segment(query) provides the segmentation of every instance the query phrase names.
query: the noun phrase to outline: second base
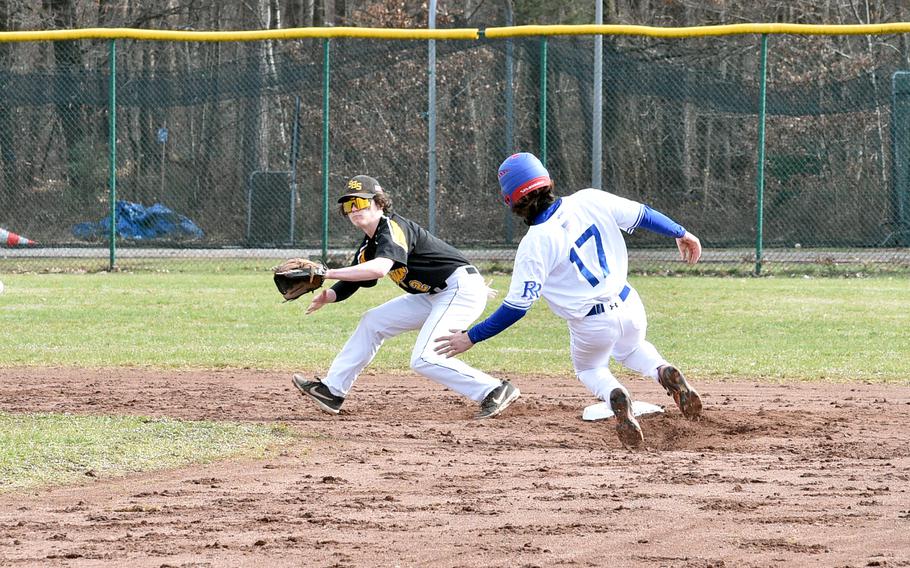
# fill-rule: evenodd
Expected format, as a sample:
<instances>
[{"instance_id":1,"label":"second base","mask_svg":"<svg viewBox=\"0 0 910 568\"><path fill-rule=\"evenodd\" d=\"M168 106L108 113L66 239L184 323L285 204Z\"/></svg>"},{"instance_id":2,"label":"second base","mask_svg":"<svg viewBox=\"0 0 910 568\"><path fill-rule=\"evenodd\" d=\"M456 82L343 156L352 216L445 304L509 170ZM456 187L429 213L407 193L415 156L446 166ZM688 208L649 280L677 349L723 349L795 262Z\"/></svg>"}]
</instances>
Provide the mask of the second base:
<instances>
[{"instance_id":1,"label":"second base","mask_svg":"<svg viewBox=\"0 0 910 568\"><path fill-rule=\"evenodd\" d=\"M586 421L594 421L601 420L613 417L614 414L608 402L597 403L584 408L582 419ZM653 414L664 413L663 407L643 401L635 400L632 404L632 411L634 416L638 417Z\"/></svg>"}]
</instances>

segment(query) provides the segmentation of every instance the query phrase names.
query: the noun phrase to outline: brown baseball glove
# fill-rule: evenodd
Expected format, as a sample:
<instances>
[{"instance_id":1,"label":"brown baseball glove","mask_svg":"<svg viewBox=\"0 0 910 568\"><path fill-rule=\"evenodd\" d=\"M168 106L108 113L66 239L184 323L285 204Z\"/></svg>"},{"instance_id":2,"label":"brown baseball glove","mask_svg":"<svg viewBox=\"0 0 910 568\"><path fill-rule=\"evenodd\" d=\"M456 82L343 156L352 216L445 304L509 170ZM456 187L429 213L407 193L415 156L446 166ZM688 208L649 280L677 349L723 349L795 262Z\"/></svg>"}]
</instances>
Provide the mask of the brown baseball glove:
<instances>
[{"instance_id":1,"label":"brown baseball glove","mask_svg":"<svg viewBox=\"0 0 910 568\"><path fill-rule=\"evenodd\" d=\"M307 293L312 292L323 285L326 272L326 268L323 264L303 258L292 258L285 261L274 269L274 281L277 288L286 301L292 301Z\"/></svg>"}]
</instances>

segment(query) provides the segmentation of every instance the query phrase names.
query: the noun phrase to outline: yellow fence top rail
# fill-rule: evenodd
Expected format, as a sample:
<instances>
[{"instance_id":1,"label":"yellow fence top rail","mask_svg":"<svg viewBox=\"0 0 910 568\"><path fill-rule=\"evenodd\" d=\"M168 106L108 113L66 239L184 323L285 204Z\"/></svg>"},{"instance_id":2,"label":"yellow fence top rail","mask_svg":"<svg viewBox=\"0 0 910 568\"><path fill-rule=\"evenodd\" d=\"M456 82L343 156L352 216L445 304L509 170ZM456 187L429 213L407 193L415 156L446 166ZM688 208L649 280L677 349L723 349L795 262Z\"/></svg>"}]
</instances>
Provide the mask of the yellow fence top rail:
<instances>
[{"instance_id":1,"label":"yellow fence top rail","mask_svg":"<svg viewBox=\"0 0 910 568\"><path fill-rule=\"evenodd\" d=\"M712 26L678 27L658 27L631 25L534 25L486 28L482 31L476 28L440 29L404 29L348 27L320 27L238 31L188 31L123 28L93 28L62 30L0 32L0 42L18 42L93 39L120 39L201 42L232 42L318 38L364 38L402 40L475 40L482 36L489 38L540 36L591 35L629 35L672 38L759 34L827 35L872 35L906 33L910 32L910 22L845 25L822 25L775 23L750 23Z\"/></svg>"},{"instance_id":2,"label":"yellow fence top rail","mask_svg":"<svg viewBox=\"0 0 910 568\"><path fill-rule=\"evenodd\" d=\"M777 23L754 23L708 26L686 27L659 27L628 25L563 25L553 26L535 25L485 28L484 35L488 38L497 38L529 36L580 35L630 35L671 38L756 34L832 35L872 35L910 32L910 21L896 23L848 25L820 25Z\"/></svg>"},{"instance_id":3,"label":"yellow fence top rail","mask_svg":"<svg viewBox=\"0 0 910 568\"><path fill-rule=\"evenodd\" d=\"M234 31L179 31L124 28L92 28L65 30L0 32L0 42L17 42L90 39L122 39L201 42L216 42L278 40L316 38L332 38L349 37L383 39L417 40L422 39L478 39L480 30L473 28L449 29L401 29L379 28L337 27L311 27L268 30Z\"/></svg>"}]
</instances>

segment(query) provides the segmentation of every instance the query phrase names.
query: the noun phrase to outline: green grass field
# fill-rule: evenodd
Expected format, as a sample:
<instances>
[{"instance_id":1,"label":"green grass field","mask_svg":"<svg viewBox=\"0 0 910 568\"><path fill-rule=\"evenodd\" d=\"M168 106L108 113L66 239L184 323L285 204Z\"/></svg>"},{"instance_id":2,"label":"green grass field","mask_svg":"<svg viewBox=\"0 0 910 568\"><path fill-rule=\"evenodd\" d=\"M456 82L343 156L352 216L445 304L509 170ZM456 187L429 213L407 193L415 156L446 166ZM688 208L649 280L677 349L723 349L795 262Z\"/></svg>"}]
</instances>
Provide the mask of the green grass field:
<instances>
[{"instance_id":1,"label":"green grass field","mask_svg":"<svg viewBox=\"0 0 910 568\"><path fill-rule=\"evenodd\" d=\"M294 435L287 427L279 426L157 419L137 417L78 416L63 414L12 414L0 412L0 492L54 484L83 481L94 477L105 477L205 462L240 455L251 457L263 456L270 448L290 441Z\"/></svg>"},{"instance_id":2,"label":"green grass field","mask_svg":"<svg viewBox=\"0 0 910 568\"><path fill-rule=\"evenodd\" d=\"M6 291L0 295L0 328L6 340L0 342L0 366L65 366L88 367L135 366L170 368L250 368L323 372L367 309L400 293L390 282L360 292L344 303L331 305L310 316L303 316L309 298L282 304L267 271L228 271L216 274L172 273L17 274L4 276ZM824 379L901 381L910 376L906 337L910 322L910 279L901 277L851 278L742 278L633 276L630 280L643 297L649 316L649 338L666 357L694 376L810 380ZM566 325L541 302L511 329L467 352L465 360L490 371L548 374L571 373ZM406 370L414 336L413 332L388 341L372 366L384 370ZM498 274L493 281L501 296L489 302L487 313L496 308L508 284L508 276Z\"/></svg>"},{"instance_id":3,"label":"green grass field","mask_svg":"<svg viewBox=\"0 0 910 568\"><path fill-rule=\"evenodd\" d=\"M303 315L310 298L283 304L272 284L270 271L228 268L221 272L42 274L14 274L3 276L6 289L0 296L0 366L26 366L193 368L250 368L282 371L324 371L367 309L397 295L399 290L387 281L308 317ZM757 380L824 380L906 382L910 376L905 332L910 326L910 278L887 276L859 279L829 278L747 278L635 276L630 281L642 295L649 313L649 340L691 377ZM15 415L0 413L0 492L84 480L88 476L109 476L239 456L255 456L292 440L288 430L258 425L57 414ZM466 361L491 372L570 374L567 326L541 303L511 329L465 353ZM406 371L415 333L388 340L372 367L391 372ZM503 296L510 277L497 274L493 285ZM487 314L499 305L499 297L488 304Z\"/></svg>"}]
</instances>

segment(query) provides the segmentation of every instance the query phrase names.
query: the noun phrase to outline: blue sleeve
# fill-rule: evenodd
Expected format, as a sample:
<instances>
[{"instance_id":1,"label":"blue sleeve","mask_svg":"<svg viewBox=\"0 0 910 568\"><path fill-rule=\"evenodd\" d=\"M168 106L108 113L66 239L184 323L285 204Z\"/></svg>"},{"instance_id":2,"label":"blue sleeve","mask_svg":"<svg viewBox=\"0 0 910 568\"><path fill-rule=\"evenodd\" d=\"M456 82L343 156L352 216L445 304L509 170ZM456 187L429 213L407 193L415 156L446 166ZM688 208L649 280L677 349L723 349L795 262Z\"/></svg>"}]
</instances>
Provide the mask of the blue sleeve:
<instances>
[{"instance_id":1,"label":"blue sleeve","mask_svg":"<svg viewBox=\"0 0 910 568\"><path fill-rule=\"evenodd\" d=\"M467 332L470 340L475 344L481 341L491 338L515 323L525 315L526 311L508 306L503 304L493 313L483 321L475 325Z\"/></svg>"},{"instance_id":2,"label":"blue sleeve","mask_svg":"<svg viewBox=\"0 0 910 568\"><path fill-rule=\"evenodd\" d=\"M662 235L677 238L681 238L687 232L683 227L665 215L653 209L646 205L642 205L643 211L640 221L637 226Z\"/></svg>"}]
</instances>

